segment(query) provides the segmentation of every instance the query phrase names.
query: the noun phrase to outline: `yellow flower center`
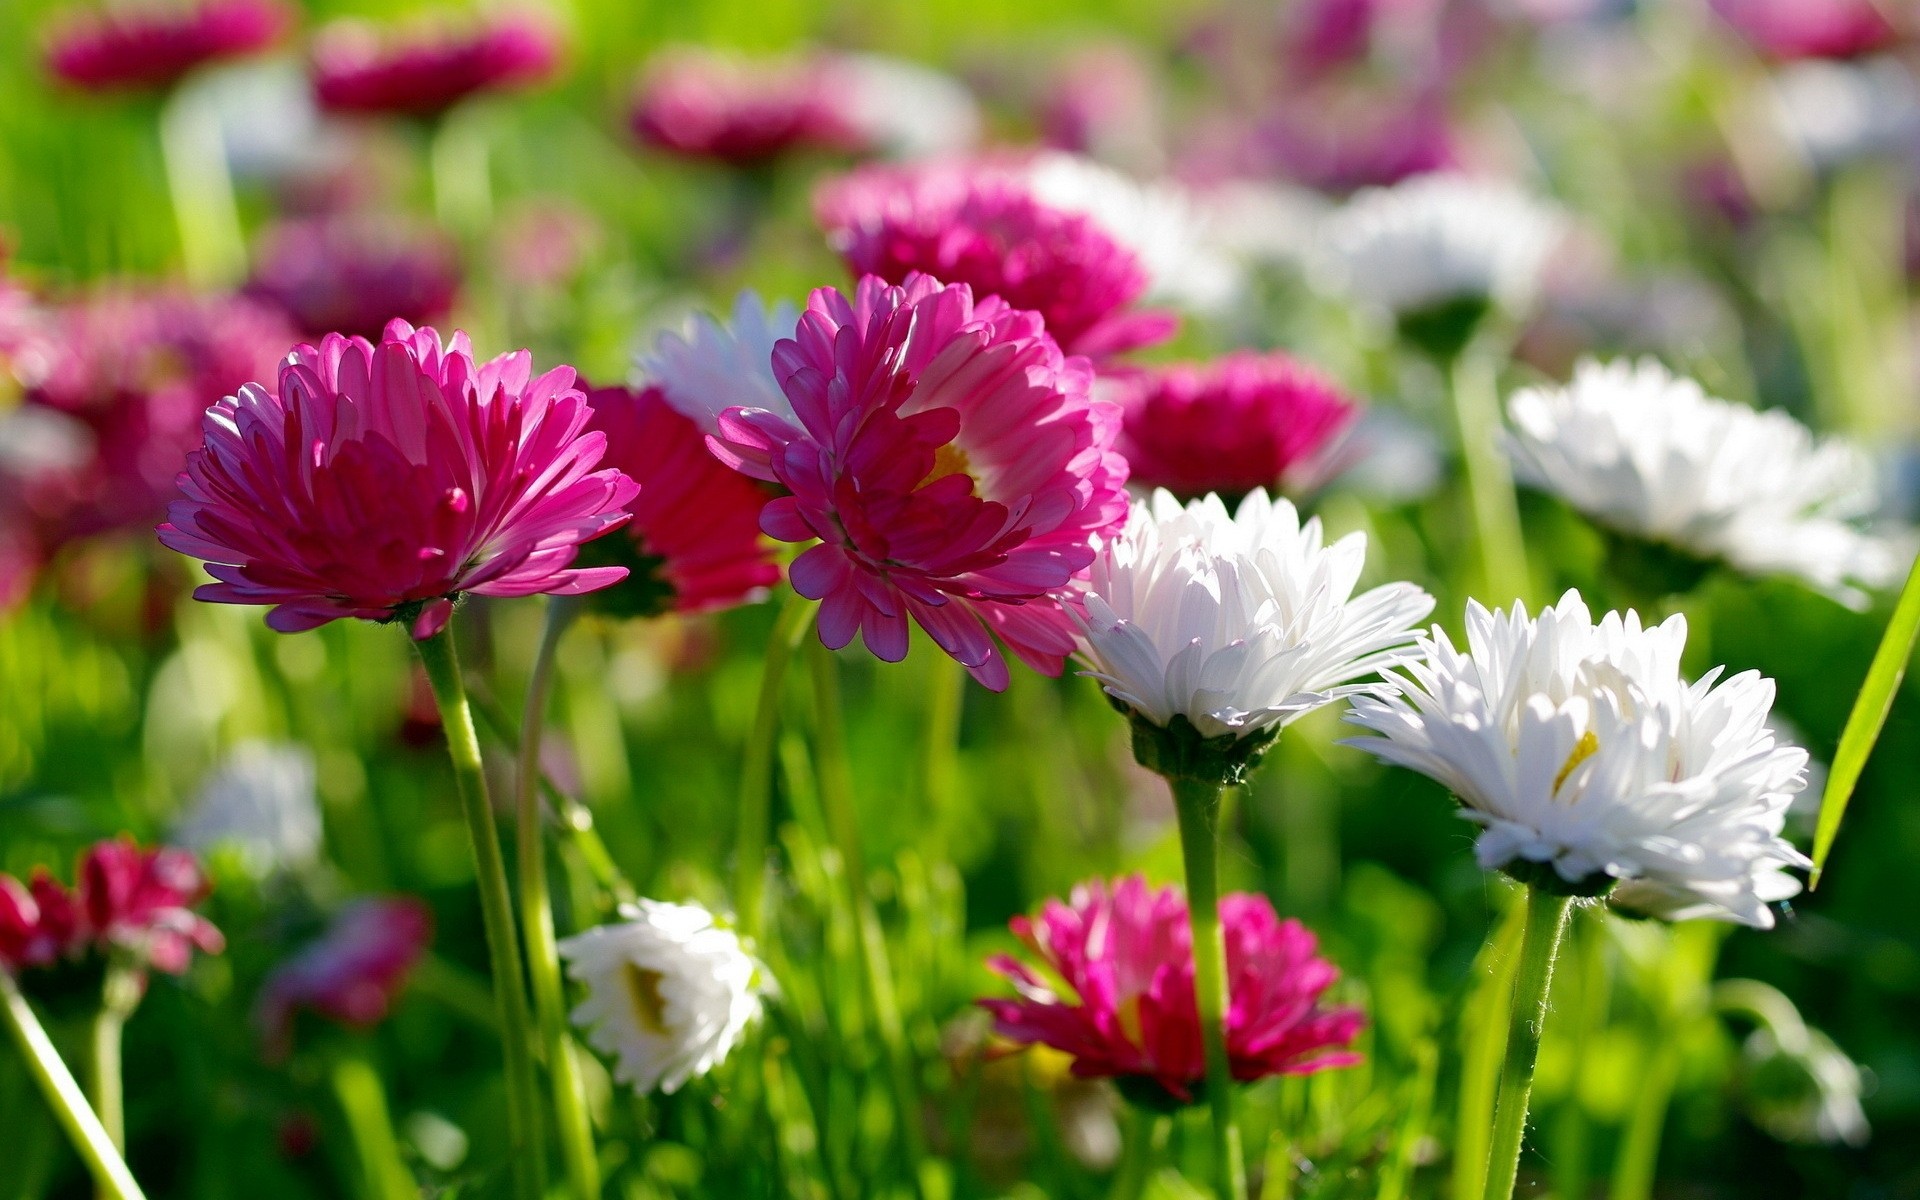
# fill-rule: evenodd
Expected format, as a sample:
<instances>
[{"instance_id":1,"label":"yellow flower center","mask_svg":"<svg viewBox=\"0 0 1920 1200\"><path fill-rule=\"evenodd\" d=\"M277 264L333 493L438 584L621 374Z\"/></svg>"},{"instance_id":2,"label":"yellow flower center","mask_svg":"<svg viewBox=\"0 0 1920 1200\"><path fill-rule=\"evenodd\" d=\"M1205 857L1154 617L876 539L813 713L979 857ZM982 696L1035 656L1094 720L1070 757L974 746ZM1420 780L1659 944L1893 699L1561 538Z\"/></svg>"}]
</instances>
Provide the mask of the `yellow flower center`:
<instances>
[{"instance_id":1,"label":"yellow flower center","mask_svg":"<svg viewBox=\"0 0 1920 1200\"><path fill-rule=\"evenodd\" d=\"M1554 780L1552 791L1556 795L1565 781L1580 764L1599 750L1599 743L1595 734L1590 729L1581 736Z\"/></svg>"},{"instance_id":2,"label":"yellow flower center","mask_svg":"<svg viewBox=\"0 0 1920 1200\"><path fill-rule=\"evenodd\" d=\"M657 1035L666 1036L669 1031L665 1023L665 1003L660 991L663 976L661 972L627 963L623 965L623 979L633 1014L642 1028Z\"/></svg>"},{"instance_id":3,"label":"yellow flower center","mask_svg":"<svg viewBox=\"0 0 1920 1200\"><path fill-rule=\"evenodd\" d=\"M922 487L954 474L971 474L971 465L967 453L955 443L947 443L936 449L934 465L930 471L920 483Z\"/></svg>"}]
</instances>

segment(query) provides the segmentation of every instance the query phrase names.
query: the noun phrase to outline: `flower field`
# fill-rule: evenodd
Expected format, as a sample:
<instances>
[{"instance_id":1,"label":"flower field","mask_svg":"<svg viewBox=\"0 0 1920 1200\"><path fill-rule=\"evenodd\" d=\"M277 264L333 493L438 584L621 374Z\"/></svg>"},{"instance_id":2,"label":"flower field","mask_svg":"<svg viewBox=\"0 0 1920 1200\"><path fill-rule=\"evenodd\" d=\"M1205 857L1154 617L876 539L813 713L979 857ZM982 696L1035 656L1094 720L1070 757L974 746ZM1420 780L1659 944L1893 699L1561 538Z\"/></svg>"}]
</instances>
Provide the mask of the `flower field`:
<instances>
[{"instance_id":1,"label":"flower field","mask_svg":"<svg viewBox=\"0 0 1920 1200\"><path fill-rule=\"evenodd\" d=\"M1920 13L1903 0L1221 0L376 4L360 0L7 0L0 25L0 1200L600 1200L1512 1200L1920 1198L1920 812L1909 796L1920 710L1905 673L1920 627Z\"/></svg>"}]
</instances>

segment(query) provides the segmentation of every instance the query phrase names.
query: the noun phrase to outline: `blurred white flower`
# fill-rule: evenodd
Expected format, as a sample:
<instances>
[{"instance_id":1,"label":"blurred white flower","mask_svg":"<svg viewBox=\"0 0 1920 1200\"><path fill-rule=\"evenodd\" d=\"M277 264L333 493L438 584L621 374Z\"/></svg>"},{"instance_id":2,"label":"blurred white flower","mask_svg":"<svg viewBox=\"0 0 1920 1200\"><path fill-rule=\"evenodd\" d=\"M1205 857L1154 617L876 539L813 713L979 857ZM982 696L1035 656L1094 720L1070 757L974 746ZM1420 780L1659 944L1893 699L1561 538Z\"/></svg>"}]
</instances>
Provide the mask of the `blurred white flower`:
<instances>
[{"instance_id":1,"label":"blurred white flower","mask_svg":"<svg viewBox=\"0 0 1920 1200\"><path fill-rule=\"evenodd\" d=\"M763 409L791 418L792 407L774 376L771 361L774 344L793 335L798 320L795 306L783 300L766 306L752 290L740 292L729 321L721 322L704 313L693 314L680 332L662 332L649 350L638 355L636 365L644 382L659 386L669 405L694 422L708 435L716 432L718 415L731 407Z\"/></svg>"},{"instance_id":2,"label":"blurred white flower","mask_svg":"<svg viewBox=\"0 0 1920 1200\"><path fill-rule=\"evenodd\" d=\"M1197 197L1212 240L1226 252L1244 261L1297 267L1307 262L1331 205L1322 196L1308 189L1285 184L1239 180L1209 188Z\"/></svg>"},{"instance_id":3,"label":"blurred white flower","mask_svg":"<svg viewBox=\"0 0 1920 1200\"><path fill-rule=\"evenodd\" d=\"M238 851L248 872L262 877L277 871L304 869L318 861L322 848L322 818L316 791L317 771L314 756L306 747L293 743L248 740L235 746L224 761L209 774L173 831L172 842L203 855L222 847Z\"/></svg>"},{"instance_id":4,"label":"blurred white flower","mask_svg":"<svg viewBox=\"0 0 1920 1200\"><path fill-rule=\"evenodd\" d=\"M1508 183L1448 173L1418 176L1389 187L1363 189L1327 219L1315 272L1323 287L1346 294L1359 303L1401 317L1461 301L1486 300L1511 311L1525 311L1537 293L1547 259L1561 239L1567 225L1560 210Z\"/></svg>"},{"instance_id":5,"label":"blurred white flower","mask_svg":"<svg viewBox=\"0 0 1920 1200\"><path fill-rule=\"evenodd\" d=\"M1764 1026L1754 1030L1742 1046L1739 1074L1743 1104L1756 1124L1778 1140L1797 1144L1862 1146L1869 1140L1871 1131L1861 1100L1864 1084L1862 1069L1823 1032L1806 1026L1790 1038Z\"/></svg>"},{"instance_id":6,"label":"blurred white flower","mask_svg":"<svg viewBox=\"0 0 1920 1200\"><path fill-rule=\"evenodd\" d=\"M1907 66L1894 58L1883 58L1851 63L1812 59L1783 66L1773 75L1769 107L1776 129L1818 170L1831 170L1866 156L1912 149L1920 134L1920 88Z\"/></svg>"},{"instance_id":7,"label":"blurred white flower","mask_svg":"<svg viewBox=\"0 0 1920 1200\"><path fill-rule=\"evenodd\" d=\"M983 126L979 107L971 91L954 77L920 64L891 56L846 53L833 55L827 65L841 114L867 141L897 158L916 158L967 151L978 141Z\"/></svg>"},{"instance_id":8,"label":"blurred white flower","mask_svg":"<svg viewBox=\"0 0 1920 1200\"><path fill-rule=\"evenodd\" d=\"M1600 362L1581 361L1567 386L1523 389L1510 397L1508 449L1518 481L1552 492L1607 528L1756 574L1791 574L1848 603L1865 602L1857 586L1880 587L1895 581L1904 564L1891 541L1864 533L1848 522L1872 513L1878 503L1873 464L1859 449L1838 440L1817 441L1808 429L1784 413L1754 409L1709 397L1695 381L1676 376L1654 360Z\"/></svg>"},{"instance_id":9,"label":"blurred white flower","mask_svg":"<svg viewBox=\"0 0 1920 1200\"><path fill-rule=\"evenodd\" d=\"M1082 636L1082 656L1109 695L1152 724L1165 728L1180 715L1204 737L1243 738L1276 730L1316 707L1380 686L1352 683L1403 659L1414 636L1411 626L1432 611L1433 599L1411 583L1391 583L1354 596L1366 553L1366 535L1355 532L1326 547L1318 519L1302 522L1292 503L1255 490L1231 514L1214 494L1184 506L1164 489L1134 503L1125 531L1099 548L1085 593L1073 602Z\"/></svg>"},{"instance_id":10,"label":"blurred white flower","mask_svg":"<svg viewBox=\"0 0 1920 1200\"><path fill-rule=\"evenodd\" d=\"M1784 868L1811 864L1780 836L1790 802L1804 784L1805 751L1778 743L1766 724L1775 685L1754 671L1721 680L1719 669L1691 685L1679 673L1687 626L1681 615L1644 630L1636 613L1609 613L1596 625L1579 593L1571 591L1533 620L1522 605L1492 613L1474 601L1467 611L1468 650L1461 654L1438 626L1420 642L1424 657L1407 665L1397 694L1358 697L1348 719L1380 736L1348 740L1385 761L1421 772L1448 787L1483 830L1475 848L1485 869L1551 868L1568 886L1596 892L1615 880L1614 904L1672 920L1706 916L1771 928L1770 902L1796 893L1801 885Z\"/></svg>"},{"instance_id":11,"label":"blurred white flower","mask_svg":"<svg viewBox=\"0 0 1920 1200\"><path fill-rule=\"evenodd\" d=\"M1242 281L1238 268L1214 238L1206 215L1185 188L1170 181L1140 182L1082 156L1050 151L1036 156L1026 166L1027 181L1037 201L1060 210L1086 216L1110 237L1136 255L1149 276L1148 297L1203 312L1219 311L1229 305L1240 291Z\"/></svg>"},{"instance_id":12,"label":"blurred white flower","mask_svg":"<svg viewBox=\"0 0 1920 1200\"><path fill-rule=\"evenodd\" d=\"M724 1060L762 1009L756 987L760 967L745 951L736 932L718 925L710 912L697 905L644 900L621 908L622 922L597 927L561 941L558 948L571 977L586 987L587 997L571 1014L596 1048L617 1058L615 1077L642 1095L658 1089L671 1093Z\"/></svg>"}]
</instances>

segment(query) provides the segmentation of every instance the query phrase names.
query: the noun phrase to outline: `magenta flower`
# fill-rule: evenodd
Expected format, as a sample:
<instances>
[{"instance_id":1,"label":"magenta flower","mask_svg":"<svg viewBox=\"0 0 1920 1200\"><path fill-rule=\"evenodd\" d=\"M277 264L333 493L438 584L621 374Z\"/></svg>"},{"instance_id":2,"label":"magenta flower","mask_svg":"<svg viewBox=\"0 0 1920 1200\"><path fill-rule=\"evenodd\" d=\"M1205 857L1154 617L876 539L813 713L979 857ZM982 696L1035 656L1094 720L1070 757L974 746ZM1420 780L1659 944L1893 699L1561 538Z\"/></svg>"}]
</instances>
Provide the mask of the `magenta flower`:
<instances>
[{"instance_id":1,"label":"magenta flower","mask_svg":"<svg viewBox=\"0 0 1920 1200\"><path fill-rule=\"evenodd\" d=\"M1208 363L1152 367L1117 379L1116 386L1126 413L1120 448L1130 463L1132 483L1166 489L1183 498L1197 498L1214 491L1230 497L1294 480L1318 462L1358 413L1356 403L1327 376L1286 354L1240 351Z\"/></svg>"},{"instance_id":2,"label":"magenta flower","mask_svg":"<svg viewBox=\"0 0 1920 1200\"><path fill-rule=\"evenodd\" d=\"M485 17L447 16L383 28L357 21L340 21L327 26L314 39L310 64L316 98L323 109L337 113L378 114L435 118L474 94L511 90L540 81L553 72L560 59L560 41L546 20L530 12L510 12Z\"/></svg>"},{"instance_id":3,"label":"magenta flower","mask_svg":"<svg viewBox=\"0 0 1920 1200\"><path fill-rule=\"evenodd\" d=\"M218 582L197 588L196 598L215 602L274 605L267 623L282 633L310 629L342 617L409 621L416 639L442 629L459 595L578 594L623 579L624 567L569 569L581 543L622 524L637 487L616 469L598 469L606 436L584 431L590 412L568 366L535 377L525 350L476 364L464 332L444 346L436 332L394 321L379 345L337 335L293 349L281 366L276 392L250 383L206 412L203 445L192 452L159 540L174 550L205 560Z\"/></svg>"},{"instance_id":4,"label":"magenta flower","mask_svg":"<svg viewBox=\"0 0 1920 1200\"><path fill-rule=\"evenodd\" d=\"M676 48L656 56L648 65L635 96L630 119L635 134L648 146L684 157L710 159L738 166L753 166L798 150L852 151L864 142L833 90L829 73L816 60L784 58L749 61L695 48Z\"/></svg>"},{"instance_id":5,"label":"magenta flower","mask_svg":"<svg viewBox=\"0 0 1920 1200\"><path fill-rule=\"evenodd\" d=\"M461 278L458 246L438 229L378 218L369 214L298 219L277 223L262 233L247 293L282 309L304 334L318 338L330 332L376 339L393 318L421 326L444 318L451 309Z\"/></svg>"},{"instance_id":6,"label":"magenta flower","mask_svg":"<svg viewBox=\"0 0 1920 1200\"><path fill-rule=\"evenodd\" d=\"M780 580L780 568L759 528L760 513L769 496L763 487L732 470L709 452L699 427L669 406L659 388L609 387L586 393L593 414L587 428L603 432L608 442L604 459L639 484L639 494L627 507L633 518L625 536L593 542L586 556L629 567L628 580L596 595L596 606L622 615L645 616L667 611L694 612L717 610L756 600Z\"/></svg>"},{"instance_id":7,"label":"magenta flower","mask_svg":"<svg viewBox=\"0 0 1920 1200\"><path fill-rule=\"evenodd\" d=\"M42 868L35 870L30 885L23 885L10 875L0 875L0 969L16 974L23 970L48 966L78 954L85 944L79 911L72 894Z\"/></svg>"},{"instance_id":8,"label":"magenta flower","mask_svg":"<svg viewBox=\"0 0 1920 1200\"><path fill-rule=\"evenodd\" d=\"M269 1060L282 1061L292 1050L294 1021L298 1011L309 1011L353 1029L368 1029L385 1020L412 970L432 939L432 912L418 899L400 897L359 900L335 915L322 936L274 968L263 988L254 1013Z\"/></svg>"},{"instance_id":9,"label":"magenta flower","mask_svg":"<svg viewBox=\"0 0 1920 1200\"><path fill-rule=\"evenodd\" d=\"M1843 59L1859 57L1884 48L1898 40L1899 33L1884 14L1890 10L1876 0L1711 0L1711 7L1720 18L1763 55L1782 60L1817 58Z\"/></svg>"},{"instance_id":10,"label":"magenta flower","mask_svg":"<svg viewBox=\"0 0 1920 1200\"><path fill-rule=\"evenodd\" d=\"M218 930L192 910L211 890L193 854L174 848L141 849L130 838L105 840L85 850L78 863L76 885L69 891L40 868L26 888L9 876L0 875L0 968L12 971L45 966L92 951L103 954L112 951L131 956L137 964L175 975L185 972L194 950L219 954L225 942Z\"/></svg>"},{"instance_id":11,"label":"magenta flower","mask_svg":"<svg viewBox=\"0 0 1920 1200\"><path fill-rule=\"evenodd\" d=\"M817 198L815 215L852 272L900 283L914 272L969 286L979 297L997 296L1013 308L1039 313L1049 334L1067 353L1104 356L1165 340L1178 323L1170 313L1135 309L1150 282L1145 264L1090 217L1051 206L1038 199L1027 176L1012 164L951 160L921 164L865 167L825 186Z\"/></svg>"},{"instance_id":12,"label":"magenta flower","mask_svg":"<svg viewBox=\"0 0 1920 1200\"><path fill-rule=\"evenodd\" d=\"M1456 164L1457 154L1443 96L1428 91L1391 95L1323 86L1291 93L1256 124L1241 152L1243 168L1270 173L1321 191L1339 194L1375 186L1388 186L1412 176L1444 170Z\"/></svg>"},{"instance_id":13,"label":"magenta flower","mask_svg":"<svg viewBox=\"0 0 1920 1200\"><path fill-rule=\"evenodd\" d=\"M911 274L899 288L872 276L862 279L851 299L833 289L815 290L792 338L776 343L772 367L792 414L737 407L722 412L712 448L739 471L782 485L790 493L765 505L760 527L779 541L820 543L798 556L788 572L797 592L822 601L818 635L836 650L860 633L868 649L887 662L905 657L911 620L987 687L1003 690L1010 677L993 637L1035 669L1057 674L1073 645L1073 627L1053 595L1093 560L1093 539L1126 519L1125 462L1113 449L1120 421L1117 406L1091 398L1092 369L1085 359L1064 357L1036 314L1015 310L995 297L976 302L969 288Z\"/></svg>"},{"instance_id":14,"label":"magenta flower","mask_svg":"<svg viewBox=\"0 0 1920 1200\"><path fill-rule=\"evenodd\" d=\"M92 91L169 88L197 67L212 61L250 54L274 44L292 24L292 12L282 0L177 0L171 3L149 3L110 0L96 8L70 10L49 31L44 60L49 71L67 83Z\"/></svg>"},{"instance_id":15,"label":"magenta flower","mask_svg":"<svg viewBox=\"0 0 1920 1200\"><path fill-rule=\"evenodd\" d=\"M1099 880L1076 887L1068 903L1048 900L1037 919L1015 917L1009 927L1046 966L1045 976L1011 956L996 956L987 965L1013 983L1021 998L979 1000L994 1017L998 1034L1022 1045L1043 1044L1071 1055L1076 1077L1116 1077L1132 1097L1192 1103L1206 1076L1196 997L1187 901L1174 886L1155 890L1136 874L1109 885ZM1338 977L1337 969L1316 955L1317 938L1296 920L1280 921L1265 896L1234 892L1220 899L1228 978L1227 1049L1234 1079L1245 1082L1275 1075L1302 1075L1357 1063L1360 1056L1347 1050L1365 1022L1359 1010L1321 1006L1322 996Z\"/></svg>"}]
</instances>

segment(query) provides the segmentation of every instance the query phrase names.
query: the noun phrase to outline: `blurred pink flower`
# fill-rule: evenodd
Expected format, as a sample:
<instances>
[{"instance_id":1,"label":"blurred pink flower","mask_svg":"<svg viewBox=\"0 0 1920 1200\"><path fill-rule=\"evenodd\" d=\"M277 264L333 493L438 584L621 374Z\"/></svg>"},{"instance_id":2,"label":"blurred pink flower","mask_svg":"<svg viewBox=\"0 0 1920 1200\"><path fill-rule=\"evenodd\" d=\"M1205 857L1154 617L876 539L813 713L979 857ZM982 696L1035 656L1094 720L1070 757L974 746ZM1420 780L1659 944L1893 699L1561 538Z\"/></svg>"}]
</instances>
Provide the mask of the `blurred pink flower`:
<instances>
[{"instance_id":1,"label":"blurred pink flower","mask_svg":"<svg viewBox=\"0 0 1920 1200\"><path fill-rule=\"evenodd\" d=\"M293 23L293 11L281 0L175 0L169 3L108 0L99 6L66 10L49 30L44 60L49 71L69 84L92 91L169 88L201 64L260 51L277 41Z\"/></svg>"},{"instance_id":2,"label":"blurred pink flower","mask_svg":"<svg viewBox=\"0 0 1920 1200\"><path fill-rule=\"evenodd\" d=\"M798 58L743 59L696 48L674 48L655 57L647 67L636 94L630 120L637 137L654 148L687 157L711 159L739 166L752 166L797 150L853 151L865 140L848 119L832 87L832 78L817 60Z\"/></svg>"},{"instance_id":3,"label":"blurred pink flower","mask_svg":"<svg viewBox=\"0 0 1920 1200\"><path fill-rule=\"evenodd\" d=\"M589 544L585 558L627 566L632 572L625 581L595 595L595 606L623 615L647 616L666 611L695 612L731 607L757 599L780 580L781 570L759 527L760 512L769 497L766 490L713 457L698 426L669 406L659 388L608 387L586 392L592 415L587 428L606 434L605 461L637 482L641 491L627 506L633 518L625 533Z\"/></svg>"},{"instance_id":4,"label":"blurred pink flower","mask_svg":"<svg viewBox=\"0 0 1920 1200\"><path fill-rule=\"evenodd\" d=\"M318 337L330 333L377 338L390 320L398 319L417 325L438 321L450 311L462 277L458 248L452 239L436 228L368 214L343 214L277 222L262 233L256 251L256 263L245 292L281 309L307 336Z\"/></svg>"},{"instance_id":5,"label":"blurred pink flower","mask_svg":"<svg viewBox=\"0 0 1920 1200\"><path fill-rule=\"evenodd\" d=\"M1009 926L1046 967L1046 976L1010 956L995 956L987 965L1014 984L1021 998L979 1000L994 1017L998 1034L1023 1045L1043 1044L1073 1056L1073 1074L1156 1085L1165 1099L1191 1103L1204 1082L1205 1068L1195 998L1190 925L1186 900L1173 886L1154 890L1137 874L1108 885L1101 880L1077 886L1068 902L1047 901L1037 919L1016 916ZM1339 976L1334 966L1317 956L1317 938L1295 920L1280 921L1265 896L1233 892L1220 900L1228 976L1227 1048L1234 1079L1247 1082L1273 1075L1301 1075L1357 1063L1360 1055L1346 1050L1365 1022L1357 1009L1321 1007L1321 997Z\"/></svg>"},{"instance_id":6,"label":"blurred pink flower","mask_svg":"<svg viewBox=\"0 0 1920 1200\"><path fill-rule=\"evenodd\" d=\"M558 67L561 49L558 37L546 19L532 12L507 12L481 17L448 14L383 27L352 20L336 21L315 35L311 53L311 69L316 98L323 109L333 112L435 118L474 94L515 89L543 80Z\"/></svg>"},{"instance_id":7,"label":"blurred pink flower","mask_svg":"<svg viewBox=\"0 0 1920 1200\"><path fill-rule=\"evenodd\" d=\"M36 870L30 885L24 887L11 876L0 875L0 968L14 971L47 965L89 951L128 953L138 965L173 974L184 973L195 950L218 954L225 946L219 930L192 910L211 889L193 854L170 847L143 849L125 837L98 842L80 855L74 888L65 888L42 868Z\"/></svg>"},{"instance_id":8,"label":"blurred pink flower","mask_svg":"<svg viewBox=\"0 0 1920 1200\"><path fill-rule=\"evenodd\" d=\"M997 296L1013 308L1038 313L1050 335L1067 353L1104 356L1165 340L1178 323L1171 313L1133 308L1150 285L1144 263L1089 216L1044 204L1015 162L945 160L913 165L864 167L826 185L816 198L816 217L851 270L898 284L917 271L951 283L965 283L981 298Z\"/></svg>"},{"instance_id":9,"label":"blurred pink flower","mask_svg":"<svg viewBox=\"0 0 1920 1200\"><path fill-rule=\"evenodd\" d=\"M1119 409L1090 396L1091 364L1063 356L1037 316L990 297L975 303L970 289L913 273L897 288L868 275L850 298L833 289L815 290L792 338L776 343L772 366L793 413L734 407L721 414L714 451L748 475L779 483L791 493L766 504L760 526L781 542L820 542L795 559L788 574L797 592L822 601L818 635L836 650L859 633L877 658L898 662L907 652L910 620L989 688L1004 690L1010 675L993 636L1033 668L1057 674L1073 644L1071 623L1053 596L1093 559L1092 539L1117 527L1126 517L1125 462L1114 450Z\"/></svg>"},{"instance_id":10,"label":"blurred pink flower","mask_svg":"<svg viewBox=\"0 0 1920 1200\"><path fill-rule=\"evenodd\" d=\"M1213 491L1229 497L1294 479L1317 463L1358 413L1356 402L1326 375L1286 354L1240 351L1207 363L1155 366L1118 378L1115 385L1126 413L1120 448L1129 461L1131 482L1144 487L1162 487L1187 500Z\"/></svg>"},{"instance_id":11,"label":"blurred pink flower","mask_svg":"<svg viewBox=\"0 0 1920 1200\"><path fill-rule=\"evenodd\" d=\"M1899 33L1885 15L1891 9L1877 0L1710 0L1713 11L1757 50L1771 57L1786 60L1814 58L1842 59L1859 57L1884 48L1898 39Z\"/></svg>"},{"instance_id":12,"label":"blurred pink flower","mask_svg":"<svg viewBox=\"0 0 1920 1200\"><path fill-rule=\"evenodd\" d=\"M1110 161L1157 165L1162 154L1160 119L1163 99L1152 66L1135 46L1126 42L1107 42L1079 48L1058 64L1039 99L1037 118L1045 145Z\"/></svg>"},{"instance_id":13,"label":"blurred pink flower","mask_svg":"<svg viewBox=\"0 0 1920 1200\"><path fill-rule=\"evenodd\" d=\"M250 383L206 412L203 445L189 455L182 490L158 536L170 548L205 561L218 582L197 588L196 598L214 602L275 605L266 621L282 633L310 629L342 617L409 621L416 639L439 632L459 595L577 594L623 579L623 568L568 569L581 543L622 524L637 487L615 469L597 469L607 439L584 431L590 412L568 366L533 377L530 354L523 350L476 364L464 332L443 347L439 334L395 320L378 345L337 335L295 349L281 365L277 391Z\"/></svg>"},{"instance_id":14,"label":"blurred pink flower","mask_svg":"<svg viewBox=\"0 0 1920 1200\"><path fill-rule=\"evenodd\" d=\"M83 944L78 910L70 893L42 868L35 871L30 885L23 885L11 875L0 875L0 969L16 973L22 970L48 966L79 952Z\"/></svg>"},{"instance_id":15,"label":"blurred pink flower","mask_svg":"<svg viewBox=\"0 0 1920 1200\"><path fill-rule=\"evenodd\" d=\"M295 1015L303 1009L354 1029L368 1029L386 1019L410 972L432 939L432 914L423 902L409 897L363 899L339 911L321 936L276 967L265 982L254 1013L268 1059L280 1061L292 1052Z\"/></svg>"},{"instance_id":16,"label":"blurred pink flower","mask_svg":"<svg viewBox=\"0 0 1920 1200\"><path fill-rule=\"evenodd\" d=\"M1321 191L1340 194L1372 186L1387 186L1414 175L1444 170L1456 164L1457 156L1444 98L1431 92L1390 95L1322 86L1293 93L1277 102L1255 125L1241 149L1242 168L1275 175Z\"/></svg>"}]
</instances>

